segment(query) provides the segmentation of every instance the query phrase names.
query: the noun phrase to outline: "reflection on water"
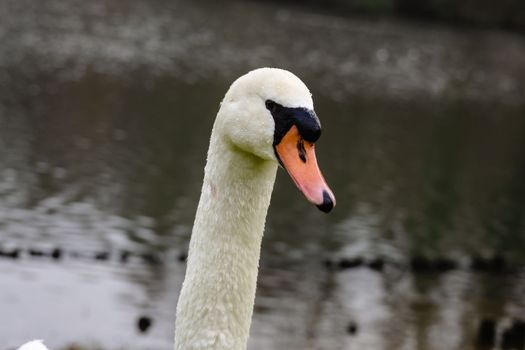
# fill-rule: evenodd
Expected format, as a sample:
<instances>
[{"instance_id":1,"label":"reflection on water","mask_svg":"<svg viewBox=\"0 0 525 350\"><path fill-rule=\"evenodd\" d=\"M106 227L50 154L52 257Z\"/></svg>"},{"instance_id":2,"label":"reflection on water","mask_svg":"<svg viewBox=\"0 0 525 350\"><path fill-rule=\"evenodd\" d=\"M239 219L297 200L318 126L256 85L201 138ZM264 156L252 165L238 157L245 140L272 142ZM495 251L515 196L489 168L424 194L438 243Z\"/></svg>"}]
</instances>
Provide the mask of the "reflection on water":
<instances>
[{"instance_id":1,"label":"reflection on water","mask_svg":"<svg viewBox=\"0 0 525 350\"><path fill-rule=\"evenodd\" d=\"M239 74L255 66L274 65L290 68L305 78L314 93L317 112L323 120L324 134L318 146L320 163L338 199L338 208L328 217L306 203L282 170L278 175L265 235L249 349L490 349L492 344L520 344L525 316L525 175L524 62L525 44L512 34L450 31L405 24L335 18L254 3L192 4L181 2L55 2L7 2L3 5L13 16L0 24L0 170L0 325L0 348L7 349L32 338L43 338L51 348L60 349L72 344L109 349L128 348L167 349L172 341L176 299L185 268L183 261L199 193L209 134L218 105L229 83ZM153 318L151 329L144 333L136 327L141 316Z\"/></svg>"}]
</instances>

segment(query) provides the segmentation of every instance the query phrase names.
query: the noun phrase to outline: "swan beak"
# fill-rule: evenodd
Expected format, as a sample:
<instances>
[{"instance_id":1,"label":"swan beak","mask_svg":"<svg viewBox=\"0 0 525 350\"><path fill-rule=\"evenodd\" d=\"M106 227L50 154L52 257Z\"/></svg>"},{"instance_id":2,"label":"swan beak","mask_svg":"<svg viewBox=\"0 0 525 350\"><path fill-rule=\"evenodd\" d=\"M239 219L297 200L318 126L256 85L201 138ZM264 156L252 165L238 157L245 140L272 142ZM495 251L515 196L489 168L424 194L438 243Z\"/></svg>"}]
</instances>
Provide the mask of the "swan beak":
<instances>
[{"instance_id":1,"label":"swan beak","mask_svg":"<svg viewBox=\"0 0 525 350\"><path fill-rule=\"evenodd\" d=\"M296 126L294 124L275 147L275 150L281 163L290 175L297 186L311 203L315 204L320 210L327 213L332 210L336 203L335 197L323 177L318 166L313 143L304 140L301 136Z\"/></svg>"}]
</instances>

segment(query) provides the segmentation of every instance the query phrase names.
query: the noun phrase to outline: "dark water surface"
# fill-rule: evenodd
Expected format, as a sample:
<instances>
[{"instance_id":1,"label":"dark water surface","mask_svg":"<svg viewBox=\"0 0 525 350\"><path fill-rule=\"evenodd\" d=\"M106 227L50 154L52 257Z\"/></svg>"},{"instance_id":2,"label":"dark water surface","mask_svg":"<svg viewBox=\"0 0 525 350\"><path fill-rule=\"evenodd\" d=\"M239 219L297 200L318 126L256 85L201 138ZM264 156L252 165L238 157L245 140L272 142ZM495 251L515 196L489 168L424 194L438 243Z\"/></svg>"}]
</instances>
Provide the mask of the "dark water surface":
<instances>
[{"instance_id":1,"label":"dark water surface","mask_svg":"<svg viewBox=\"0 0 525 350\"><path fill-rule=\"evenodd\" d=\"M285 173L280 169L267 222L249 349L424 349L490 349L484 343L504 342L507 330L525 317L525 39L512 33L449 29L421 24L346 19L257 3L227 2L220 6L205 2L165 1L0 1L0 305L0 349L10 349L30 339L43 338L50 348L59 350L72 346L107 349L171 349L176 301L185 269L183 260L200 191L208 140L214 117L226 89L237 76L258 66L280 66L294 71L310 86L324 129L317 148L319 162L339 202L332 214L326 216L306 202ZM144 334L136 327L139 317L152 317L152 325Z\"/></svg>"}]
</instances>

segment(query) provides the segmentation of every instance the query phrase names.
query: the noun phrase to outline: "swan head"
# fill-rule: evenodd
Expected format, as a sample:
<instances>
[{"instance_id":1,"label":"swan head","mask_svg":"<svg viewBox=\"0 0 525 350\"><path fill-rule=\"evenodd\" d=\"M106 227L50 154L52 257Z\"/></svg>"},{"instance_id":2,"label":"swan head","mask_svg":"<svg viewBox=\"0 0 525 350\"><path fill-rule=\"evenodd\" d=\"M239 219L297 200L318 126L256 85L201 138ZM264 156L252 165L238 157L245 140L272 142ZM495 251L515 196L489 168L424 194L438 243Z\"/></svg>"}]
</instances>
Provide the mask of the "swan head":
<instances>
[{"instance_id":1,"label":"swan head","mask_svg":"<svg viewBox=\"0 0 525 350\"><path fill-rule=\"evenodd\" d=\"M315 154L314 145L321 133L321 124L314 110L312 97L310 91L300 79L289 71L275 68L261 68L252 71L239 78L231 85L222 102L215 126L226 139L239 149L266 160L277 162L284 167L307 199L324 212L328 212L336 205L335 197L325 181L318 167Z\"/></svg>"}]
</instances>

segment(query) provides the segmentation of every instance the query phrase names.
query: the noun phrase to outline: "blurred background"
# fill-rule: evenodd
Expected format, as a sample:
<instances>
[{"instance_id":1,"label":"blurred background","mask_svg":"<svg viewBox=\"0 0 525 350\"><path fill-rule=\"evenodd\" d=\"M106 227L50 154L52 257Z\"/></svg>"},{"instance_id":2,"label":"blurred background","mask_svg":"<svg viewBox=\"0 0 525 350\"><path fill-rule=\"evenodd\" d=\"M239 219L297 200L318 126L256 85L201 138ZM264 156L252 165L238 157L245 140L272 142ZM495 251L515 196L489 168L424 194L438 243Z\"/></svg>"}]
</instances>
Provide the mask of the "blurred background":
<instances>
[{"instance_id":1,"label":"blurred background","mask_svg":"<svg viewBox=\"0 0 525 350\"><path fill-rule=\"evenodd\" d=\"M220 102L231 81L249 70L261 66L278 66L295 72L310 88L325 131L317 146L319 164L337 197L339 206L328 216L306 202L284 171L279 171L267 221L249 349L464 350L525 348L525 5L523 1L353 0L266 2L262 1L116 0L0 0L0 349L12 349L28 340L43 338L51 349L171 349L176 303L185 268L185 255L199 195L211 127Z\"/></svg>"}]
</instances>

